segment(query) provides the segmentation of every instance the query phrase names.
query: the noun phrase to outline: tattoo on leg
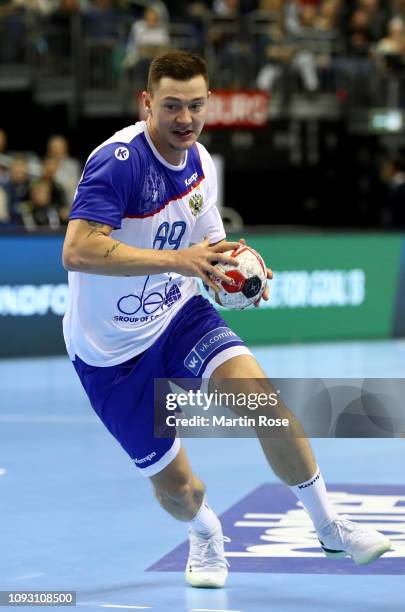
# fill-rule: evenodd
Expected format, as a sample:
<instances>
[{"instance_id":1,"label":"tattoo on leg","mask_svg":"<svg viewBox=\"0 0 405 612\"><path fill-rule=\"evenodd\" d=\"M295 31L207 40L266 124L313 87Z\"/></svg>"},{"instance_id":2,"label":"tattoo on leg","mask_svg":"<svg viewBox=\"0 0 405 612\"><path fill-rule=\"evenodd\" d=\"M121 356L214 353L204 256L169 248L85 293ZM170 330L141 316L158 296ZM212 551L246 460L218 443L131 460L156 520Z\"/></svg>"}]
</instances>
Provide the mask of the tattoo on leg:
<instances>
[{"instance_id":1,"label":"tattoo on leg","mask_svg":"<svg viewBox=\"0 0 405 612\"><path fill-rule=\"evenodd\" d=\"M118 241L117 241L108 249L107 249L104 255L104 258L108 257L111 253L112 253L119 247L121 243Z\"/></svg>"}]
</instances>

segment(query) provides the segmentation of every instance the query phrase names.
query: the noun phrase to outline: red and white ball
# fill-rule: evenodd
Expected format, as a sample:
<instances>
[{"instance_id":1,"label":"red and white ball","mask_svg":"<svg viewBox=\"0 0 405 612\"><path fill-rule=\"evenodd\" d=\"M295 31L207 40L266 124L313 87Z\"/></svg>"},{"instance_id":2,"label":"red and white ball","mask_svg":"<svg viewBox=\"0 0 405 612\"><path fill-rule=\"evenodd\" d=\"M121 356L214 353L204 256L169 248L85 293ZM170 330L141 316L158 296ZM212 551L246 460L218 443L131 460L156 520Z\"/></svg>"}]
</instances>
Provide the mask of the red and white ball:
<instances>
[{"instance_id":1,"label":"red and white ball","mask_svg":"<svg viewBox=\"0 0 405 612\"><path fill-rule=\"evenodd\" d=\"M214 282L220 287L220 291L216 294L212 288L208 287L208 294L219 304L230 309L244 309L260 299L266 286L267 278L267 272L265 264L259 253L249 246L240 244L240 246L232 251L227 251L225 254L237 260L239 264L238 267L234 267L229 264L220 262L215 266L235 281L235 285L227 283L216 277L213 277Z\"/></svg>"}]
</instances>

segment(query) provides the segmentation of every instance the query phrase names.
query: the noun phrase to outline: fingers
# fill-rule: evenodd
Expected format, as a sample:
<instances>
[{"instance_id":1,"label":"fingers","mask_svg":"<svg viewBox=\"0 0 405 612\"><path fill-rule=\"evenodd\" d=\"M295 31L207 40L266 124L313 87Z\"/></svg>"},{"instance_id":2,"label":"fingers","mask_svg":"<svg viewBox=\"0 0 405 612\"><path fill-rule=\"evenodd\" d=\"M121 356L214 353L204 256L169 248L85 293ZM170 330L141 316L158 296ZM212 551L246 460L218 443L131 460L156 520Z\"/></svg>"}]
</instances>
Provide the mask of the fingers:
<instances>
[{"instance_id":1,"label":"fingers","mask_svg":"<svg viewBox=\"0 0 405 612\"><path fill-rule=\"evenodd\" d=\"M234 285L235 281L230 277L216 267L212 267L210 271L208 272L211 274L215 277L227 283L227 284Z\"/></svg>"},{"instance_id":2,"label":"fingers","mask_svg":"<svg viewBox=\"0 0 405 612\"><path fill-rule=\"evenodd\" d=\"M273 273L271 269L269 268L267 268L267 279L273 279Z\"/></svg>"},{"instance_id":3,"label":"fingers","mask_svg":"<svg viewBox=\"0 0 405 612\"><path fill-rule=\"evenodd\" d=\"M204 283L212 289L215 293L216 294L220 291L220 287L215 283L209 275L209 274L202 271L201 270L200 275L200 276Z\"/></svg>"},{"instance_id":4,"label":"fingers","mask_svg":"<svg viewBox=\"0 0 405 612\"><path fill-rule=\"evenodd\" d=\"M212 250L217 253L221 253L229 250L233 250L239 247L240 246L238 242L230 242L224 241L210 247Z\"/></svg>"},{"instance_id":5,"label":"fingers","mask_svg":"<svg viewBox=\"0 0 405 612\"><path fill-rule=\"evenodd\" d=\"M215 253L215 255L213 254L211 258L211 261L226 263L234 267L238 267L239 263L236 259L224 254L220 253Z\"/></svg>"},{"instance_id":6,"label":"fingers","mask_svg":"<svg viewBox=\"0 0 405 612\"><path fill-rule=\"evenodd\" d=\"M257 309L260 305L260 303L263 298L264 301L268 301L269 299L269 288L267 284L260 298L254 302L254 305Z\"/></svg>"},{"instance_id":7,"label":"fingers","mask_svg":"<svg viewBox=\"0 0 405 612\"><path fill-rule=\"evenodd\" d=\"M205 239L201 242L194 245L200 247L205 248L210 246L209 239L206 237L203 238Z\"/></svg>"}]
</instances>

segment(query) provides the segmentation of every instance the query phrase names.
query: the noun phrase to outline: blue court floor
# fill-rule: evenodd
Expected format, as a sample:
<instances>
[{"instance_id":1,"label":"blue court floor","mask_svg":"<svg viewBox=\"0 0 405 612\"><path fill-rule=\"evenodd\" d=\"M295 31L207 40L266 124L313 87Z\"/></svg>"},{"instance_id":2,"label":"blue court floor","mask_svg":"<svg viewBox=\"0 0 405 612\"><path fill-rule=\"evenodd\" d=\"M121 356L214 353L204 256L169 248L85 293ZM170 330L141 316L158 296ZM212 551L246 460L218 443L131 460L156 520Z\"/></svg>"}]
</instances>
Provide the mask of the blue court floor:
<instances>
[{"instance_id":1,"label":"blue court floor","mask_svg":"<svg viewBox=\"0 0 405 612\"><path fill-rule=\"evenodd\" d=\"M314 439L312 444L333 498L340 510L390 533L395 548L387 557L360 569L350 560L331 561L321 557L303 511L268 468L254 439L189 439L184 442L196 473L207 483L209 504L223 517L224 530L233 539L228 548L231 574L225 590L192 589L185 584L182 573L185 560L186 526L168 517L153 499L149 482L137 474L128 458L93 414L68 358L61 358L0 361L0 590L76 590L78 607L87 610L142 610L180 612L303 612L316 611L341 612L405 612L405 440L397 438L361 439ZM270 377L405 377L405 341L288 346L253 349Z\"/></svg>"}]
</instances>

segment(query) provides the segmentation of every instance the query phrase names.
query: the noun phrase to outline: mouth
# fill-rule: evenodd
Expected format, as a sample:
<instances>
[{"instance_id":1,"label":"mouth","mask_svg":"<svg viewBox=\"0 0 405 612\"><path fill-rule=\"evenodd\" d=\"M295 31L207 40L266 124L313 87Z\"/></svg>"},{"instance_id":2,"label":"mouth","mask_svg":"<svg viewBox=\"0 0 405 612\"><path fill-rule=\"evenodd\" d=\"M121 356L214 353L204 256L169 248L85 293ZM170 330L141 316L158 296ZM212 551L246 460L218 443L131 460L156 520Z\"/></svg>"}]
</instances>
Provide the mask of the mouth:
<instances>
[{"instance_id":1,"label":"mouth","mask_svg":"<svg viewBox=\"0 0 405 612\"><path fill-rule=\"evenodd\" d=\"M185 140L189 138L193 133L193 130L189 129L183 130L177 129L173 131L173 134L178 138Z\"/></svg>"}]
</instances>

